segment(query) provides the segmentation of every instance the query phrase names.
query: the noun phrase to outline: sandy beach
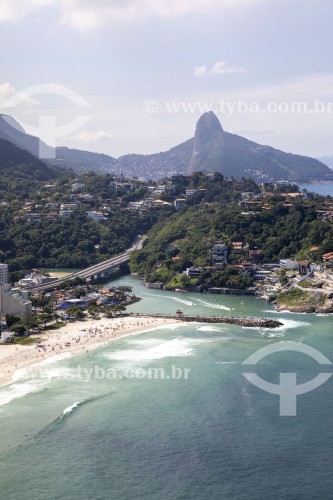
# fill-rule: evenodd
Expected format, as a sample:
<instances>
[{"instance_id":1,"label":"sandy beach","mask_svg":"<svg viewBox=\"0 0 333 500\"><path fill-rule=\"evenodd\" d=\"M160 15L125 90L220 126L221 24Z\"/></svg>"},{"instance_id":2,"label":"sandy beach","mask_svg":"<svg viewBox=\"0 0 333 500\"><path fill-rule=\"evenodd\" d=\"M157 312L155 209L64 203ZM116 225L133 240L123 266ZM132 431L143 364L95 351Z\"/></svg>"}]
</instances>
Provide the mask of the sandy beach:
<instances>
[{"instance_id":1,"label":"sandy beach","mask_svg":"<svg viewBox=\"0 0 333 500\"><path fill-rule=\"evenodd\" d=\"M39 344L25 346L14 344L4 345L0 345L0 386L8 384L12 382L14 373L19 370L28 368L43 361L60 354L67 353L72 356L84 353L105 345L121 337L141 333L155 327L163 325L171 324L171 321L166 319L125 317L123 318L104 318L100 320L87 320L70 323L63 327L56 330L46 331L35 337L42 339Z\"/></svg>"}]
</instances>

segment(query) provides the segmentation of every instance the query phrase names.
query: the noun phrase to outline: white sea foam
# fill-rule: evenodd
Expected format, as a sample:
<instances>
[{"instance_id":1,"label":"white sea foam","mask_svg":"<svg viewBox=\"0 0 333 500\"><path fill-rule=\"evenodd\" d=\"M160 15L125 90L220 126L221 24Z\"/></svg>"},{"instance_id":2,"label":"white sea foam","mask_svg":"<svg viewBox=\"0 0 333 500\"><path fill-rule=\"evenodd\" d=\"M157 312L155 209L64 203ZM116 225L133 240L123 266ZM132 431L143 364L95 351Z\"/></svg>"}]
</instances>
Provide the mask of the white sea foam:
<instances>
[{"instance_id":1,"label":"white sea foam","mask_svg":"<svg viewBox=\"0 0 333 500\"><path fill-rule=\"evenodd\" d=\"M61 367L57 368L51 368L53 369L44 368L38 371L37 374L40 374L41 378L49 380L57 379L55 378L71 379L76 376L75 375L75 370L67 368ZM34 372L31 373L34 374Z\"/></svg>"},{"instance_id":2,"label":"white sea foam","mask_svg":"<svg viewBox=\"0 0 333 500\"><path fill-rule=\"evenodd\" d=\"M221 304L209 303L211 302L204 301L200 299L197 299L198 301L199 302L205 306L210 308L224 310L231 311L232 309L228 307Z\"/></svg>"},{"instance_id":3,"label":"white sea foam","mask_svg":"<svg viewBox=\"0 0 333 500\"><path fill-rule=\"evenodd\" d=\"M283 338L285 335L285 333L281 331L279 332L266 331L261 334L264 336L270 338Z\"/></svg>"},{"instance_id":4,"label":"white sea foam","mask_svg":"<svg viewBox=\"0 0 333 500\"><path fill-rule=\"evenodd\" d=\"M171 331L184 327L189 326L189 324L185 322L183 323L173 323L169 324L161 325L151 330L151 331L156 330L171 330Z\"/></svg>"},{"instance_id":5,"label":"white sea foam","mask_svg":"<svg viewBox=\"0 0 333 500\"><path fill-rule=\"evenodd\" d=\"M304 326L308 326L310 323L303 321L291 320L287 320L283 318L278 318L277 320L284 324L282 326L277 329L280 330L286 330L300 327Z\"/></svg>"},{"instance_id":6,"label":"white sea foam","mask_svg":"<svg viewBox=\"0 0 333 500\"><path fill-rule=\"evenodd\" d=\"M64 353L52 356L40 362L35 364L28 368L23 368L15 371L12 378L14 382L27 378L31 377L36 378L39 373L42 378L53 378L59 376L63 376L63 369L52 369L52 372L45 367L61 361L72 357L72 353Z\"/></svg>"},{"instance_id":7,"label":"white sea foam","mask_svg":"<svg viewBox=\"0 0 333 500\"><path fill-rule=\"evenodd\" d=\"M131 339L127 340L127 344L140 347L141 348L145 348L143 347L149 348L154 347L160 344L161 343L161 339L153 338L143 338L139 339Z\"/></svg>"},{"instance_id":8,"label":"white sea foam","mask_svg":"<svg viewBox=\"0 0 333 500\"><path fill-rule=\"evenodd\" d=\"M263 336L272 337L284 337L284 334L287 330L309 325L310 323L302 321L291 320L287 320L283 318L277 318L277 321L281 322L282 324L283 325L273 330L271 329L259 327L241 327L244 329L258 330L261 331Z\"/></svg>"},{"instance_id":9,"label":"white sea foam","mask_svg":"<svg viewBox=\"0 0 333 500\"><path fill-rule=\"evenodd\" d=\"M63 415L62 416L68 415L74 411L82 402L80 401L74 403L63 411Z\"/></svg>"},{"instance_id":10,"label":"white sea foam","mask_svg":"<svg viewBox=\"0 0 333 500\"><path fill-rule=\"evenodd\" d=\"M282 313L291 313L290 311L286 310L276 311L278 310L268 309L270 310L265 310L262 312L267 313L277 314Z\"/></svg>"},{"instance_id":11,"label":"white sea foam","mask_svg":"<svg viewBox=\"0 0 333 500\"><path fill-rule=\"evenodd\" d=\"M0 391L0 406L6 405L17 399L21 398L29 394L37 392L43 389L46 384L41 381L27 381L29 382L18 384L20 383L14 384L5 388Z\"/></svg>"},{"instance_id":12,"label":"white sea foam","mask_svg":"<svg viewBox=\"0 0 333 500\"><path fill-rule=\"evenodd\" d=\"M72 354L70 353L63 353L52 356L51 356L44 360L38 363L33 365L34 366L40 366L53 364L58 362L72 357Z\"/></svg>"},{"instance_id":13,"label":"white sea foam","mask_svg":"<svg viewBox=\"0 0 333 500\"><path fill-rule=\"evenodd\" d=\"M70 379L75 378L75 370L63 367L52 368L44 365L40 366L39 364L26 368L20 369L14 372L12 379L16 382L21 380L30 378L36 380L45 380L45 379L49 381L56 378Z\"/></svg>"},{"instance_id":14,"label":"white sea foam","mask_svg":"<svg viewBox=\"0 0 333 500\"><path fill-rule=\"evenodd\" d=\"M242 326L242 329L249 330L259 330L257 331L267 330L263 328L262 327L254 326Z\"/></svg>"},{"instance_id":15,"label":"white sea foam","mask_svg":"<svg viewBox=\"0 0 333 500\"><path fill-rule=\"evenodd\" d=\"M177 297L169 297L179 303L181 303L185 305L192 306L193 306L196 304L191 301L180 299Z\"/></svg>"},{"instance_id":16,"label":"white sea foam","mask_svg":"<svg viewBox=\"0 0 333 500\"><path fill-rule=\"evenodd\" d=\"M218 328L211 326L203 326L196 329L197 331L206 332L223 332L227 330L219 328Z\"/></svg>"},{"instance_id":17,"label":"white sea foam","mask_svg":"<svg viewBox=\"0 0 333 500\"><path fill-rule=\"evenodd\" d=\"M318 317L333 317L333 314L331 313L319 313L315 315Z\"/></svg>"},{"instance_id":18,"label":"white sea foam","mask_svg":"<svg viewBox=\"0 0 333 500\"><path fill-rule=\"evenodd\" d=\"M23 369L16 370L13 374L12 378L13 382L16 382L25 378L28 378L29 374L29 368L21 368Z\"/></svg>"},{"instance_id":19,"label":"white sea foam","mask_svg":"<svg viewBox=\"0 0 333 500\"><path fill-rule=\"evenodd\" d=\"M150 294L147 295L154 297L158 297L160 299L168 299L173 300L179 303L190 306L194 306L196 304L191 301L183 299L180 299L180 298L176 296L166 295L167 294L159 295L150 293Z\"/></svg>"},{"instance_id":20,"label":"white sea foam","mask_svg":"<svg viewBox=\"0 0 333 500\"><path fill-rule=\"evenodd\" d=\"M177 338L170 341L164 342L151 348L138 350L124 350L106 354L106 358L118 361L134 361L132 362L148 361L170 357L181 357L193 355L193 349L191 345L191 340L182 338Z\"/></svg>"},{"instance_id":21,"label":"white sea foam","mask_svg":"<svg viewBox=\"0 0 333 500\"><path fill-rule=\"evenodd\" d=\"M292 319L287 320L282 318L278 318L278 322L279 321L284 324L283 325L273 330L269 328L260 328L258 329L262 331L262 336L270 338L279 338L284 337L287 331L288 330L301 327L303 326L307 326L310 324L305 321L300 321L290 320Z\"/></svg>"},{"instance_id":22,"label":"white sea foam","mask_svg":"<svg viewBox=\"0 0 333 500\"><path fill-rule=\"evenodd\" d=\"M271 310L264 310L263 312L267 313L278 314L285 314L302 315L308 315L308 313L304 312L295 312L287 310L275 310L269 309Z\"/></svg>"}]
</instances>

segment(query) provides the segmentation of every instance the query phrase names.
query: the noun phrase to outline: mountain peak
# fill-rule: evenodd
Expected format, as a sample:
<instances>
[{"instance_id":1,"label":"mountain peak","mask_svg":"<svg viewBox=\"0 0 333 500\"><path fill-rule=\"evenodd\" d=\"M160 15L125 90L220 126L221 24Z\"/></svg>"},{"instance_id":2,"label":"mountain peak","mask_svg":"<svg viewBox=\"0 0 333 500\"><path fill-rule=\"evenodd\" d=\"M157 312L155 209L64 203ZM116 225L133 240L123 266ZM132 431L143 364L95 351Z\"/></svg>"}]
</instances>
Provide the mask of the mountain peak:
<instances>
[{"instance_id":1,"label":"mountain peak","mask_svg":"<svg viewBox=\"0 0 333 500\"><path fill-rule=\"evenodd\" d=\"M211 111L203 114L199 119L196 126L196 134L197 136L198 132L204 131L208 134L209 133L210 134L223 131L221 124L216 115L213 111Z\"/></svg>"},{"instance_id":2,"label":"mountain peak","mask_svg":"<svg viewBox=\"0 0 333 500\"><path fill-rule=\"evenodd\" d=\"M0 114L1 128L2 129L7 129L7 132L12 129L14 129L20 132L21 133L25 134L25 130L23 128L15 118L9 115L5 114Z\"/></svg>"},{"instance_id":3,"label":"mountain peak","mask_svg":"<svg viewBox=\"0 0 333 500\"><path fill-rule=\"evenodd\" d=\"M196 130L194 140L194 144L192 157L190 162L189 171L191 172L197 170L199 165L201 166L200 158L205 154L205 151L208 155L207 147L210 147L213 142L222 136L224 132L220 122L214 112L210 111L203 114L198 121L196 126Z\"/></svg>"},{"instance_id":4,"label":"mountain peak","mask_svg":"<svg viewBox=\"0 0 333 500\"><path fill-rule=\"evenodd\" d=\"M192 154L187 173L203 170L211 172L219 172L225 176L243 177L252 178L260 182L268 182L279 180L301 181L305 179L309 181L318 179L323 180L332 180L332 172L328 167L316 160L296 155L285 153L268 146L263 146L236 135L224 131L216 115L211 111L201 116L197 123Z\"/></svg>"}]
</instances>

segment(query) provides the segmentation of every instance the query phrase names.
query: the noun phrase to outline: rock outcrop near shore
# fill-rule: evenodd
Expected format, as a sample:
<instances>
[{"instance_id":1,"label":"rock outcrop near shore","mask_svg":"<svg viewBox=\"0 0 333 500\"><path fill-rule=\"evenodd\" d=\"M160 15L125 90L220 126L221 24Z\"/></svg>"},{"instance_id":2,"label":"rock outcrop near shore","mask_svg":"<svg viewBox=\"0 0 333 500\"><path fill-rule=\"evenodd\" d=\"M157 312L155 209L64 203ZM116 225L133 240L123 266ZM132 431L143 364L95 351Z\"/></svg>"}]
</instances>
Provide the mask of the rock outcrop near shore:
<instances>
[{"instance_id":1,"label":"rock outcrop near shore","mask_svg":"<svg viewBox=\"0 0 333 500\"><path fill-rule=\"evenodd\" d=\"M327 294L316 292L305 291L299 288L295 288L279 295L276 301L276 307L278 311L288 310L289 312L300 313L321 313L319 314L333 313L333 301Z\"/></svg>"}]
</instances>

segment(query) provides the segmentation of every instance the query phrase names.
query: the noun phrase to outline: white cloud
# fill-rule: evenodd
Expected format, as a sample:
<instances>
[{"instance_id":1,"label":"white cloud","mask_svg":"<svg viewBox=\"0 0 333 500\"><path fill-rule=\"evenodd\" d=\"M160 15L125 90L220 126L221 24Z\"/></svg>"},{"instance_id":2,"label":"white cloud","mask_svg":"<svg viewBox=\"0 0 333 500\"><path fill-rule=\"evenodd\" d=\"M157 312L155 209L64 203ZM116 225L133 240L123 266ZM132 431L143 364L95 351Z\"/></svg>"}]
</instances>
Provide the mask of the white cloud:
<instances>
[{"instance_id":1,"label":"white cloud","mask_svg":"<svg viewBox=\"0 0 333 500\"><path fill-rule=\"evenodd\" d=\"M152 0L95 0L92 4L91 0L54 0L61 7L61 23L79 29L88 29L115 22L134 22L144 18L150 17L171 18L185 15L194 12L208 12L214 9L222 10L221 9L252 5L263 0Z\"/></svg>"},{"instance_id":2,"label":"white cloud","mask_svg":"<svg viewBox=\"0 0 333 500\"><path fill-rule=\"evenodd\" d=\"M245 68L238 66L229 66L229 65L226 61L222 60L215 63L210 72L214 75L225 75L244 72Z\"/></svg>"},{"instance_id":3,"label":"white cloud","mask_svg":"<svg viewBox=\"0 0 333 500\"><path fill-rule=\"evenodd\" d=\"M50 5L58 7L59 13L59 19L61 23L79 29L88 29L115 22L128 21L136 21L143 18L150 17L154 17L169 18L186 15L192 12L208 12L214 10L221 10L231 8L247 7L262 1L263 0L93 0L0 0L0 21L16 21L21 19L28 14L32 10Z\"/></svg>"},{"instance_id":4,"label":"white cloud","mask_svg":"<svg viewBox=\"0 0 333 500\"><path fill-rule=\"evenodd\" d=\"M205 76L207 73L207 68L204 64L203 66L199 66L194 69L194 76L199 76L197 77Z\"/></svg>"},{"instance_id":5,"label":"white cloud","mask_svg":"<svg viewBox=\"0 0 333 500\"><path fill-rule=\"evenodd\" d=\"M240 66L230 66L227 61L222 60L217 62L209 69L204 65L195 67L194 72L194 76L201 77L211 75L226 75L245 72L245 68Z\"/></svg>"},{"instance_id":6,"label":"white cloud","mask_svg":"<svg viewBox=\"0 0 333 500\"><path fill-rule=\"evenodd\" d=\"M91 143L102 142L112 138L114 136L113 135L102 130L94 132L83 132L79 134L78 134L72 138L74 141L84 143Z\"/></svg>"},{"instance_id":7,"label":"white cloud","mask_svg":"<svg viewBox=\"0 0 333 500\"><path fill-rule=\"evenodd\" d=\"M23 18L31 11L37 8L44 7L51 4L55 3L55 0L0 0L0 22L7 21L14 22L18 21Z\"/></svg>"},{"instance_id":8,"label":"white cloud","mask_svg":"<svg viewBox=\"0 0 333 500\"><path fill-rule=\"evenodd\" d=\"M6 101L14 96L19 96L22 106L27 108L41 104L38 100L22 92L17 91L9 82L4 82L6 83L0 84L0 112L2 107L4 114L6 111Z\"/></svg>"}]
</instances>

